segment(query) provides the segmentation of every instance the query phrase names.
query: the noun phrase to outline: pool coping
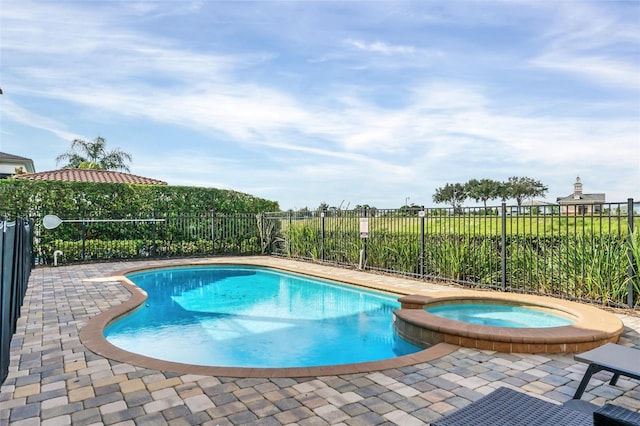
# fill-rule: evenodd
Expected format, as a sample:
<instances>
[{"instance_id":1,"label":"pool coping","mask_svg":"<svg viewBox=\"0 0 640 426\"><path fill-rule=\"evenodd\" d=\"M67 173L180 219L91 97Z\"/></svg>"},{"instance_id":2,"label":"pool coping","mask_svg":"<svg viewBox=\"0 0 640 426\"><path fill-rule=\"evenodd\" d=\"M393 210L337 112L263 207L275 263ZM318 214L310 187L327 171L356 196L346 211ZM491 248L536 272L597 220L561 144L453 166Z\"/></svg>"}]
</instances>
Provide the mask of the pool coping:
<instances>
[{"instance_id":1,"label":"pool coping","mask_svg":"<svg viewBox=\"0 0 640 426\"><path fill-rule=\"evenodd\" d=\"M412 354L381 360L347 364L307 367L271 368L261 368L210 366L187 364L156 359L124 350L112 344L104 338L103 331L109 324L137 308L147 300L147 294L124 276L126 274L146 270L190 266L222 265L257 266L336 281L347 284L394 293L400 297L403 294L388 287L383 288L353 279L341 279L330 273L326 274L294 267L276 266L257 260L246 262L218 260L214 261L210 259L205 261L188 261L164 267L153 266L129 268L111 275L111 279L120 283L132 296L121 304L105 311L90 319L80 331L79 336L81 343L91 351L106 358L140 367L183 374L210 375L217 376L253 378L316 377L352 374L399 368L431 361L454 352L459 347L448 343L438 343L426 349Z\"/></svg>"}]
</instances>

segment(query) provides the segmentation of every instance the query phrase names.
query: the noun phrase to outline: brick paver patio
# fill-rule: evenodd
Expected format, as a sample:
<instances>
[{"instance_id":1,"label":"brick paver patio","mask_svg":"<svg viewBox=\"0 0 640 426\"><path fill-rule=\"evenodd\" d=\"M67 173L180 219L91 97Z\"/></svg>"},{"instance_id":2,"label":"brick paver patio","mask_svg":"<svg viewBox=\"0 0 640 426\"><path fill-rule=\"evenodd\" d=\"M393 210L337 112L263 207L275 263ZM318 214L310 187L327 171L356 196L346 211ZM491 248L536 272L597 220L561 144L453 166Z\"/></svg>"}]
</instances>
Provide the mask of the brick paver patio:
<instances>
[{"instance_id":1,"label":"brick paver patio","mask_svg":"<svg viewBox=\"0 0 640 426\"><path fill-rule=\"evenodd\" d=\"M10 372L0 392L0 425L30 426L95 425L327 425L331 424L356 425L396 424L406 426L427 424L452 409L464 406L501 386L515 387L545 399L561 403L571 398L587 366L574 361L572 355L543 355L510 354L461 348L450 354L426 363L394 369L347 375L303 378L254 379L190 375L147 369L107 359L93 353L82 345L78 336L81 328L93 316L128 299L130 295L118 282L109 278L114 272L140 265L169 265L178 261L153 261L78 265L53 268L38 268L33 271L12 345ZM640 382L621 378L616 386L608 385L609 374L599 373L594 376L583 398L599 405L608 401L640 412ZM421 282L334 268L336 275L351 276L377 283L386 288L397 286L408 292L418 288L436 291L444 287ZM640 348L640 316L618 315L626 325L620 344ZM296 268L312 270L329 267L296 261ZM268 258L276 266L287 259Z\"/></svg>"}]
</instances>

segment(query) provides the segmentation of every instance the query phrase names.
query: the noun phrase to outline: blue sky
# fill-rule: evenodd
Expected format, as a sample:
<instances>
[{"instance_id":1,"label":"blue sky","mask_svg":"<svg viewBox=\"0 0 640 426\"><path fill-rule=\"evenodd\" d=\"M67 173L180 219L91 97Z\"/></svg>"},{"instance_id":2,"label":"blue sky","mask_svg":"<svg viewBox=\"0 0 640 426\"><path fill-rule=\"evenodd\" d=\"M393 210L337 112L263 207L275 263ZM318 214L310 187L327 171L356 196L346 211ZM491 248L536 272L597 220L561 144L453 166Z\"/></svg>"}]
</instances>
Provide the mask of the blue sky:
<instances>
[{"instance_id":1,"label":"blue sky","mask_svg":"<svg viewBox=\"0 0 640 426\"><path fill-rule=\"evenodd\" d=\"M203 186L237 190L279 202L281 209L366 204L382 208L398 208L406 202L433 207L432 194L446 184L484 178L506 180L511 176L528 176L548 185L547 202L572 193L576 175L580 175L586 193L604 193L610 203L640 196L640 1L232 1L62 1L0 0L0 66L1 108L0 151L32 158L37 171L57 169L55 157L66 151L74 138L106 137L110 148L119 148L132 154L131 173L168 181L172 185Z\"/></svg>"}]
</instances>

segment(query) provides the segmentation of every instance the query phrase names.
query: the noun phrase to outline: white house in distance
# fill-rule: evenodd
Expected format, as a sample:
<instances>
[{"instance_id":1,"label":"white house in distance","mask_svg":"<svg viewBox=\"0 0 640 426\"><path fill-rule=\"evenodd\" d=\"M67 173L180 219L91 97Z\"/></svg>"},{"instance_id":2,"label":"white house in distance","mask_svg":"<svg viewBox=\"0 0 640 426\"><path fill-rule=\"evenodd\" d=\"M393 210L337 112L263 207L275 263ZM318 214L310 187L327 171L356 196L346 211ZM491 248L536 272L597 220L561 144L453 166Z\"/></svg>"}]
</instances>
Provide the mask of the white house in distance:
<instances>
[{"instance_id":1,"label":"white house in distance","mask_svg":"<svg viewBox=\"0 0 640 426\"><path fill-rule=\"evenodd\" d=\"M520 212L525 213L534 212L540 214L552 214L558 212L558 204L551 203L543 201L535 200L529 200L522 202ZM515 208L517 212L517 207L515 207Z\"/></svg>"},{"instance_id":2,"label":"white house in distance","mask_svg":"<svg viewBox=\"0 0 640 426\"><path fill-rule=\"evenodd\" d=\"M0 152L0 180L17 174L24 173L34 173L35 171L33 160L28 158L22 157L16 155Z\"/></svg>"},{"instance_id":3,"label":"white house in distance","mask_svg":"<svg viewBox=\"0 0 640 426\"><path fill-rule=\"evenodd\" d=\"M603 211L605 200L605 193L583 194L581 181L578 175L574 184L574 193L565 197L558 197L557 201L560 207L561 214L576 215L597 214Z\"/></svg>"}]
</instances>

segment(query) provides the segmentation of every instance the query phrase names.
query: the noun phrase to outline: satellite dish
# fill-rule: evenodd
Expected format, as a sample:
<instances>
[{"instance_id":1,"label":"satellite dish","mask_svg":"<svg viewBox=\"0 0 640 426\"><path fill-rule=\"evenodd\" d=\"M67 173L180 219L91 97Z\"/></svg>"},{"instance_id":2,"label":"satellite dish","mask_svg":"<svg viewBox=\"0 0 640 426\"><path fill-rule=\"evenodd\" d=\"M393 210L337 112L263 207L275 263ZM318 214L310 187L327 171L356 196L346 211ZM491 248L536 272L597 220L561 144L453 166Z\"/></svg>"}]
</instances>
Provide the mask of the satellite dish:
<instances>
[{"instance_id":1,"label":"satellite dish","mask_svg":"<svg viewBox=\"0 0 640 426\"><path fill-rule=\"evenodd\" d=\"M63 223L63 219L62 221L58 216L54 215L46 215L43 219L42 224L43 222L43 226L47 229L54 229L58 227L59 225Z\"/></svg>"}]
</instances>

